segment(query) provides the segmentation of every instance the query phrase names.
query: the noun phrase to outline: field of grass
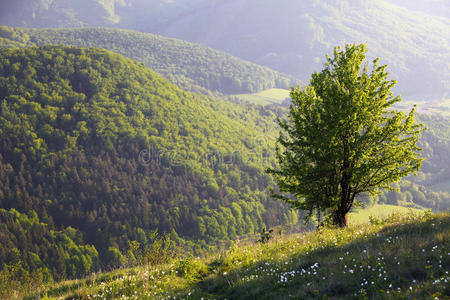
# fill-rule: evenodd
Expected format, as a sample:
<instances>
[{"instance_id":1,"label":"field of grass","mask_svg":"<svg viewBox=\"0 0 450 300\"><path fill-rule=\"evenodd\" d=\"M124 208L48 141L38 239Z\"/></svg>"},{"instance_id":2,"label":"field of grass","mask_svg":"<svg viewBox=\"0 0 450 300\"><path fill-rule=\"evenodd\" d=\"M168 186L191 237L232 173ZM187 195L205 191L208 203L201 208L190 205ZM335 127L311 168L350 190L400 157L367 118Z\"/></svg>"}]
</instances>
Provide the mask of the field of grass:
<instances>
[{"instance_id":1,"label":"field of grass","mask_svg":"<svg viewBox=\"0 0 450 300\"><path fill-rule=\"evenodd\" d=\"M290 90L274 88L272 89L265 90L258 93L250 94L243 94L233 95L239 99L250 103L262 105L276 104L280 104L289 96Z\"/></svg>"},{"instance_id":2,"label":"field of grass","mask_svg":"<svg viewBox=\"0 0 450 300\"><path fill-rule=\"evenodd\" d=\"M416 110L418 113L429 114L437 114L445 116L450 116L450 99L443 99L438 101L414 101L408 100L410 101L403 100L398 104L394 106L396 109L407 111L411 109L416 103L417 107Z\"/></svg>"},{"instance_id":3,"label":"field of grass","mask_svg":"<svg viewBox=\"0 0 450 300\"><path fill-rule=\"evenodd\" d=\"M409 111L414 105L418 105L416 109L418 113L429 114L438 114L446 116L450 116L450 99L445 100L437 101L416 101L408 100L410 101L402 100L400 103L395 105L394 108L400 110L405 111ZM256 93L250 94L238 94L233 96L241 100L254 104L264 105L275 104L281 104L285 99L289 97L290 90L284 89L273 88Z\"/></svg>"},{"instance_id":4,"label":"field of grass","mask_svg":"<svg viewBox=\"0 0 450 300\"><path fill-rule=\"evenodd\" d=\"M392 205L376 205L366 208L357 208L350 212L348 221L350 225L359 225L370 222L370 217L380 218L384 219L393 214L400 214L404 215L413 214L420 214L424 211L418 209Z\"/></svg>"},{"instance_id":5,"label":"field of grass","mask_svg":"<svg viewBox=\"0 0 450 300\"><path fill-rule=\"evenodd\" d=\"M355 225L342 229L325 228L315 232L274 238L266 244L255 243L240 247L234 246L227 251L204 258L194 258L174 259L170 264L155 266L144 266L95 275L83 280L61 282L25 299L144 299L293 299L446 299L450 297L449 279L448 271L450 267L450 213L435 215L428 212L420 214L394 215L386 219L372 218L370 223Z\"/></svg>"}]
</instances>

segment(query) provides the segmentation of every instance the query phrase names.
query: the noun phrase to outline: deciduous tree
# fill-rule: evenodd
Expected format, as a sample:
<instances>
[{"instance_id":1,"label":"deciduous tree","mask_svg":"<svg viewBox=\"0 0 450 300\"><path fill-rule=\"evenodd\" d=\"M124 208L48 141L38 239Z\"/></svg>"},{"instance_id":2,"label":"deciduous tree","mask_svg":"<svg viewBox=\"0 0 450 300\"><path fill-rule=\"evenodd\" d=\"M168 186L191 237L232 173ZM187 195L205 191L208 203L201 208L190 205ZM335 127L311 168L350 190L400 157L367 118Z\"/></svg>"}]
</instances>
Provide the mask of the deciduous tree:
<instances>
[{"instance_id":1,"label":"deciduous tree","mask_svg":"<svg viewBox=\"0 0 450 300\"><path fill-rule=\"evenodd\" d=\"M275 176L280 191L273 196L289 203L295 208L309 211L308 218L315 212L330 216L334 224L342 227L347 225L346 215L353 206L356 196L362 193L376 194L380 189L391 188L390 184L411 173L418 171L421 165L420 149L417 145L423 127L414 122L414 108L408 113L396 111L390 107L402 99L398 96L394 97L392 89L397 82L388 79L386 65L378 66L378 59L374 60L370 72L365 61L367 51L365 45L360 45L347 45L344 50L336 46L333 59L327 55L325 67L320 73L314 73L308 86L291 90L292 101L287 119L278 119L281 130L278 140L277 153L278 166L267 171Z\"/></svg>"}]
</instances>

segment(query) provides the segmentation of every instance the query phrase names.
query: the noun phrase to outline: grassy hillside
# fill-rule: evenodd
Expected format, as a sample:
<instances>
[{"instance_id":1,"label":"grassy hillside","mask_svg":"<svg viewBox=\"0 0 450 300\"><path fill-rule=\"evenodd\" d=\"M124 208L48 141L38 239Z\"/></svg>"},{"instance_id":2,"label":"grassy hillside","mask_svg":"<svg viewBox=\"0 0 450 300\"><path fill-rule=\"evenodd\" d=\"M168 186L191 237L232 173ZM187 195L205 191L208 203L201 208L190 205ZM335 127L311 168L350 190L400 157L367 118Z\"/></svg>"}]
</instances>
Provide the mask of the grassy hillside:
<instances>
[{"instance_id":1,"label":"grassy hillside","mask_svg":"<svg viewBox=\"0 0 450 300\"><path fill-rule=\"evenodd\" d=\"M273 88L256 93L250 94L241 94L233 95L232 97L238 100L254 104L261 105L282 104L285 99L289 97L290 90Z\"/></svg>"},{"instance_id":2,"label":"grassy hillside","mask_svg":"<svg viewBox=\"0 0 450 300\"><path fill-rule=\"evenodd\" d=\"M287 88L295 81L291 78L268 68L257 65L222 52L193 43L135 31L103 28L55 29L21 29L2 26L0 30L0 46L12 47L39 46L50 44L85 47L92 47L103 48L115 52L143 63L165 77L178 86L186 90L208 94L215 92L227 94L252 93L274 87Z\"/></svg>"},{"instance_id":3,"label":"grassy hillside","mask_svg":"<svg viewBox=\"0 0 450 300\"><path fill-rule=\"evenodd\" d=\"M385 219L393 214L408 215L422 214L423 210L412 208L400 206L392 205L380 205L378 204L373 206L365 208L356 208L351 211L348 216L349 220L349 224L354 225L361 225L367 223L369 223L371 219L376 218L381 219Z\"/></svg>"},{"instance_id":4,"label":"grassy hillside","mask_svg":"<svg viewBox=\"0 0 450 300\"><path fill-rule=\"evenodd\" d=\"M39 295L33 291L28 299L35 299L39 297L74 299L165 299L174 297L188 299L287 299L291 298L308 299L322 299L328 297L332 299L445 299L450 297L448 270L450 266L450 214L436 215L427 214L406 216L394 215L385 220L375 219L368 223L343 229L323 229L317 232L285 237L276 237L268 243L233 246L227 251L203 258L187 258L175 259L166 265L151 266L145 265L131 269L118 270L110 273L97 274L82 280L62 282L41 290Z\"/></svg>"}]
</instances>

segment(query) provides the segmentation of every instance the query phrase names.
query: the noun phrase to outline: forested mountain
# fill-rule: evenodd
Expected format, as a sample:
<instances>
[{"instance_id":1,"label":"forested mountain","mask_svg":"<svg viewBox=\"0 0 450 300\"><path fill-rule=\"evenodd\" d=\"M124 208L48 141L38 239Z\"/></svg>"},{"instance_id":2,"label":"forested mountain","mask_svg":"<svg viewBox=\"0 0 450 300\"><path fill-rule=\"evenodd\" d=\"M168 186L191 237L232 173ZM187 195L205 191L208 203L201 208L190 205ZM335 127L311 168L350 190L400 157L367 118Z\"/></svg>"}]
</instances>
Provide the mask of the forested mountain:
<instances>
[{"instance_id":1,"label":"forested mountain","mask_svg":"<svg viewBox=\"0 0 450 300\"><path fill-rule=\"evenodd\" d=\"M27 47L51 44L87 47L96 47L110 50L143 63L165 77L178 86L186 90L209 94L216 92L227 94L251 93L275 87L288 88L295 83L293 78L264 67L237 58L225 53L201 46L197 44L151 34L127 30L100 28L61 29L20 29L0 26L0 46L13 47Z\"/></svg>"},{"instance_id":2,"label":"forested mountain","mask_svg":"<svg viewBox=\"0 0 450 300\"><path fill-rule=\"evenodd\" d=\"M449 97L450 89L450 53L449 35L450 29L450 6L447 0L418 1L390 0L322 0L306 1L210 0L177 0L171 1L157 0L149 1L139 0L79 1L73 2L58 0L23 0L2 2L0 9L0 23L6 25L36 27L112 26L155 33L200 43L294 76L306 81L311 73L321 68L325 53L329 53L336 44L366 42L373 57L382 57L382 62L388 64L392 77L399 80L397 91L407 99L418 100L427 99L440 100Z\"/></svg>"},{"instance_id":3,"label":"forested mountain","mask_svg":"<svg viewBox=\"0 0 450 300\"><path fill-rule=\"evenodd\" d=\"M98 268L98 255L103 266L108 266L110 251L126 251L129 240L138 240L144 248L151 242L149 235L154 229L187 239L198 240L197 249L212 241L232 239L240 235L258 232L262 227L298 222L297 213L270 198L267 188L272 179L263 172L272 154L266 143L273 143L273 113L182 91L162 77L141 64L103 50L49 46L40 48L12 49L0 48L0 203L2 224L0 264L13 264L21 256L29 267L51 266L50 272L59 276L80 276ZM75 270L71 266L78 252L83 254L79 260L82 266ZM65 255L61 244L71 245L71 255Z\"/></svg>"}]
</instances>

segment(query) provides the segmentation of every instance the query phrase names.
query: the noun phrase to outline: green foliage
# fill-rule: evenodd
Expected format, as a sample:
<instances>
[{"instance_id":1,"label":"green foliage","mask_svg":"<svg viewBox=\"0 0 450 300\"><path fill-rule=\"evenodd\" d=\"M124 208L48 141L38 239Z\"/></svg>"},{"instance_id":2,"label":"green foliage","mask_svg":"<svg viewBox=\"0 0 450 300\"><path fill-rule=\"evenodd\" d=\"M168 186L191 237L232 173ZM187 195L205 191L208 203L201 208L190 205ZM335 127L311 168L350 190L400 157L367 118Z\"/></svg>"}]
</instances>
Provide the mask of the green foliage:
<instances>
[{"instance_id":1,"label":"green foliage","mask_svg":"<svg viewBox=\"0 0 450 300\"><path fill-rule=\"evenodd\" d=\"M0 241L1 245L0 250L0 298L4 299L10 297L12 292L29 293L43 285L51 283L55 280L82 277L99 270L99 256L96 249L91 245L87 245L82 242L82 235L78 230L68 227L61 231L57 231L49 225L41 222L34 210L29 210L28 215L20 213L14 209L8 210L0 209Z\"/></svg>"},{"instance_id":2,"label":"green foliage","mask_svg":"<svg viewBox=\"0 0 450 300\"><path fill-rule=\"evenodd\" d=\"M266 230L266 228L261 229L260 238L258 241L259 243L263 243L263 244L268 242L273 236L273 229Z\"/></svg>"},{"instance_id":3,"label":"green foliage","mask_svg":"<svg viewBox=\"0 0 450 300\"><path fill-rule=\"evenodd\" d=\"M17 29L4 26L0 26L0 45L14 47L31 45L40 46L50 44L61 44L70 46L103 48L115 52L143 63L165 77L178 86L186 90L207 94L216 93L232 94L251 93L275 87L288 88L293 80L289 77L267 68L239 59L228 54L192 43L146 33L126 30L99 28L65 29Z\"/></svg>"},{"instance_id":4,"label":"green foliage","mask_svg":"<svg viewBox=\"0 0 450 300\"><path fill-rule=\"evenodd\" d=\"M157 230L152 230L148 235L148 239L145 243L141 243L137 241L128 241L128 248L126 258L126 263L128 266L145 265L158 265L162 264L167 263L179 255L179 251L174 240L173 241L168 233L164 236L159 236Z\"/></svg>"},{"instance_id":5,"label":"green foliage","mask_svg":"<svg viewBox=\"0 0 450 300\"><path fill-rule=\"evenodd\" d=\"M399 101L400 97L393 97L391 90L396 83L387 79L386 66L378 66L378 59L374 60L372 71L368 71L367 65L362 67L366 52L365 45L347 45L345 51L335 47L334 58L327 57L326 69L312 75L310 85L303 89L292 90L291 94L292 102L287 120L278 120L282 131L278 140L282 148L277 148L278 169L268 169L269 173L274 174L281 193L288 193L288 197L282 194L274 194L277 198L289 203L295 208L308 211L308 217L314 212L332 214L335 225L346 226L346 215L353 205L356 196L365 193L376 195L379 189L392 189L391 183L399 181L403 177L419 170L422 161L417 144L422 130L420 125L414 125L414 108L407 116L401 112L389 110L390 106Z\"/></svg>"},{"instance_id":6,"label":"green foliage","mask_svg":"<svg viewBox=\"0 0 450 300\"><path fill-rule=\"evenodd\" d=\"M0 209L1 231L3 233L0 239L2 246L0 249L0 261L5 268L9 266L16 266L15 270L22 268L27 272L38 272L43 274L45 280L49 280L53 277L57 279L81 277L99 269L97 250L91 245L84 245L82 242L82 234L77 230L70 227L60 231L56 231L47 224L40 222L39 218L34 210L29 210L28 215L20 213L14 209L8 210Z\"/></svg>"},{"instance_id":7,"label":"green foliage","mask_svg":"<svg viewBox=\"0 0 450 300\"><path fill-rule=\"evenodd\" d=\"M10 299L19 298L20 295L34 293L38 289L42 288L42 286L53 283L53 279L48 268L38 268L31 271L24 267L22 262L18 262L8 266L6 263L0 271L0 295L1 299Z\"/></svg>"},{"instance_id":8,"label":"green foliage","mask_svg":"<svg viewBox=\"0 0 450 300\"><path fill-rule=\"evenodd\" d=\"M149 234L149 246L143 249L139 258L140 263L144 265L151 265L167 263L179 255L180 250L178 248L175 241L171 239L170 235L160 236L158 235L157 230L155 230Z\"/></svg>"},{"instance_id":9,"label":"green foliage","mask_svg":"<svg viewBox=\"0 0 450 300\"><path fill-rule=\"evenodd\" d=\"M118 249L114 247L109 247L104 255L104 260L111 266L115 268L122 266L126 264L126 259Z\"/></svg>"},{"instance_id":10,"label":"green foliage","mask_svg":"<svg viewBox=\"0 0 450 300\"><path fill-rule=\"evenodd\" d=\"M174 244L184 247L186 252L201 252L211 248L216 242L258 232L262 227L297 222L297 215L290 213L288 207L271 200L266 188L273 183L263 170L274 156L267 146L274 143L275 112L254 106L245 106L182 91L143 65L104 50L47 46L22 49L0 49L0 190L0 208L14 209L21 213L29 213L30 225L16 234L27 236L27 247L21 245L20 238L7 237L0 249L0 265L16 263L15 258L24 258L24 266L31 270L40 264L25 254L35 252L56 279L79 277L101 268L106 269L128 263L161 263L176 252ZM40 242L45 243L48 259L42 257L36 248ZM16 223L7 221L5 230L14 232ZM129 241L135 241L140 245L129 250Z\"/></svg>"},{"instance_id":11,"label":"green foliage","mask_svg":"<svg viewBox=\"0 0 450 300\"><path fill-rule=\"evenodd\" d=\"M185 278L189 280L194 281L203 278L208 272L208 266L201 260L197 258L185 258L177 261L174 265L175 270L177 275Z\"/></svg>"}]
</instances>

